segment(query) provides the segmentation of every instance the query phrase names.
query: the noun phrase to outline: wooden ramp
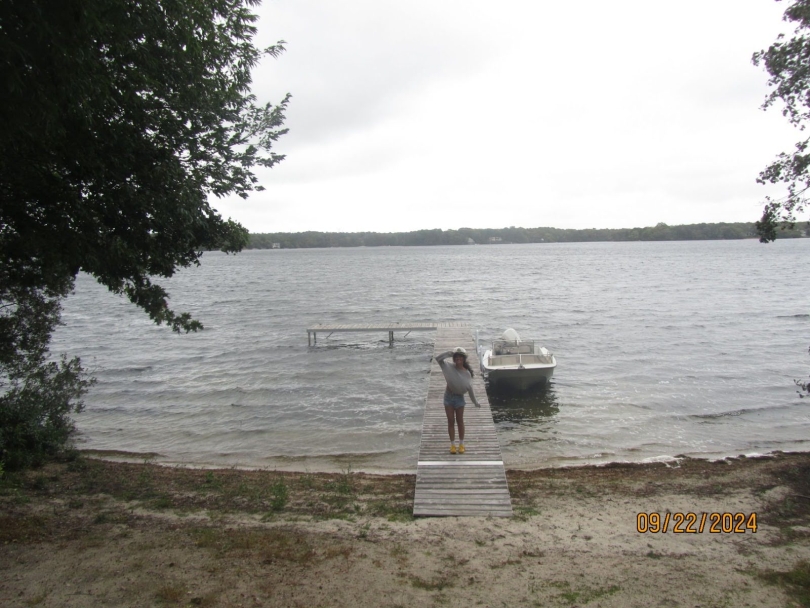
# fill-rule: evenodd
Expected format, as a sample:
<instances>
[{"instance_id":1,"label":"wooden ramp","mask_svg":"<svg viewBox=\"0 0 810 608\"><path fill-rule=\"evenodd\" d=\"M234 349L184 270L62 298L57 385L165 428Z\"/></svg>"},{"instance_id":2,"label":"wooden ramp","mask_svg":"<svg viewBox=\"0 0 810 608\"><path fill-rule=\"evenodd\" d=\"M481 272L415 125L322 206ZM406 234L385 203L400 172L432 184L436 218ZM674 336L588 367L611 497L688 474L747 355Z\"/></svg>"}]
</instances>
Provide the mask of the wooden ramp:
<instances>
[{"instance_id":1,"label":"wooden ramp","mask_svg":"<svg viewBox=\"0 0 810 608\"><path fill-rule=\"evenodd\" d=\"M414 500L414 516L491 516L512 517L512 506L499 444L470 328L467 324L454 323L450 324L438 324L433 356L460 346L467 350L469 363L475 372L473 387L481 408L476 408L467 396L464 418L466 431L465 438L466 454L451 455L443 397L446 386L443 374L434 359L431 364L430 379L424 415Z\"/></svg>"}]
</instances>

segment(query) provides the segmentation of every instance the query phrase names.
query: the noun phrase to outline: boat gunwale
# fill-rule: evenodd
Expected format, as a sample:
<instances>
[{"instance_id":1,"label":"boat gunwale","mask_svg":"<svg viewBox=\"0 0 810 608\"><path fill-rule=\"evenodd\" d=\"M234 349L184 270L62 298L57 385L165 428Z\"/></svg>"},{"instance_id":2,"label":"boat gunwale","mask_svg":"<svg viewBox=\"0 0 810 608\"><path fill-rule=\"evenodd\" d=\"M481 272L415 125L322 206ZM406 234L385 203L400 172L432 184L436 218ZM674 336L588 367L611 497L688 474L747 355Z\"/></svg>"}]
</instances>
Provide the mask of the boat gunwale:
<instances>
[{"instance_id":1,"label":"boat gunwale","mask_svg":"<svg viewBox=\"0 0 810 608\"><path fill-rule=\"evenodd\" d=\"M492 371L507 370L538 370L555 369L557 364L556 359L553 354L549 354L552 360L550 363L536 363L500 365L493 366L488 364L492 357L491 350L486 350L480 358L482 370L488 373Z\"/></svg>"}]
</instances>

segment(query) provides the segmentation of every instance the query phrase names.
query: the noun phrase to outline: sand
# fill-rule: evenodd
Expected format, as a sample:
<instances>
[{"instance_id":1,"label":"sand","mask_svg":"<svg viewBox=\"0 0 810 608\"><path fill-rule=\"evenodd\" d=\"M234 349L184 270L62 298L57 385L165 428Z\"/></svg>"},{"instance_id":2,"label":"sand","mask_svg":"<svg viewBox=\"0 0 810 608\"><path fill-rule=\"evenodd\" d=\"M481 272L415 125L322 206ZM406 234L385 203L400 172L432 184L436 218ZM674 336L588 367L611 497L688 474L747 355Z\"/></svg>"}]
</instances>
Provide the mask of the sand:
<instances>
[{"instance_id":1,"label":"sand","mask_svg":"<svg viewBox=\"0 0 810 608\"><path fill-rule=\"evenodd\" d=\"M515 518L410 518L413 475L319 474L228 470L206 471L80 459L5 478L0 485L0 606L369 606L428 606L777 607L798 605L802 584L792 585L782 572L805 573L810 553L810 454L777 454L767 458L739 458L714 463L683 458L679 463L509 471ZM671 529L680 513L708 514L703 533L676 533ZM712 513L746 514L738 532L709 532ZM667 533L638 532L639 513L671 514ZM756 532L747 527L756 513Z\"/></svg>"}]
</instances>

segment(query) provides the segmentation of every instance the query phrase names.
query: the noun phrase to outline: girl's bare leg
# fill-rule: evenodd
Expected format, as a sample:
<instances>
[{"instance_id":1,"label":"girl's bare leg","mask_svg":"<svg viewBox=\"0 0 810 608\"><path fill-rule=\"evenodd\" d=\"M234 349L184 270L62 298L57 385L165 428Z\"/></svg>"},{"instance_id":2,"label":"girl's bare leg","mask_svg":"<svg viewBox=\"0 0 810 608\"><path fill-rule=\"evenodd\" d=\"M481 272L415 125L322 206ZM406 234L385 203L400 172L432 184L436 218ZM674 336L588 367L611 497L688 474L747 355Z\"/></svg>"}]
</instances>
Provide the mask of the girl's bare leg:
<instances>
[{"instance_id":1,"label":"girl's bare leg","mask_svg":"<svg viewBox=\"0 0 810 608\"><path fill-rule=\"evenodd\" d=\"M456 422L458 426L459 432L459 439L463 444L465 433L465 429L463 416L465 407L461 407L456 409L455 410L455 416Z\"/></svg>"},{"instance_id":2,"label":"girl's bare leg","mask_svg":"<svg viewBox=\"0 0 810 608\"><path fill-rule=\"evenodd\" d=\"M451 442L452 443L455 439L454 410L453 406L445 406L445 410L448 423L448 431ZM463 440L463 426L460 426L460 436Z\"/></svg>"}]
</instances>

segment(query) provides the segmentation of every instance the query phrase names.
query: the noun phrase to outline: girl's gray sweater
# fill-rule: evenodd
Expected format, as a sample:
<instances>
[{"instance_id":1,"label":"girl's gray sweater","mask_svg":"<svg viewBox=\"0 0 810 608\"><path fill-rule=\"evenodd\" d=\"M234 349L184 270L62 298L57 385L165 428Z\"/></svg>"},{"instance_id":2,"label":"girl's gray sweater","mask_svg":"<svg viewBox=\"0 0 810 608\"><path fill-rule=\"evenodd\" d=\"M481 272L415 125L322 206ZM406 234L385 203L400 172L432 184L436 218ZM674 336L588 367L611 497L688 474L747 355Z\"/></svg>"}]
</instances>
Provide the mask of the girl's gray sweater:
<instances>
[{"instance_id":1,"label":"girl's gray sweater","mask_svg":"<svg viewBox=\"0 0 810 608\"><path fill-rule=\"evenodd\" d=\"M469 393L471 399L476 407L480 407L473 390L472 383L472 378L470 374L466 369L458 370L454 363L445 361L448 357L452 357L452 352L448 351L437 356L436 360L440 367L446 380L449 392L459 395Z\"/></svg>"}]
</instances>

